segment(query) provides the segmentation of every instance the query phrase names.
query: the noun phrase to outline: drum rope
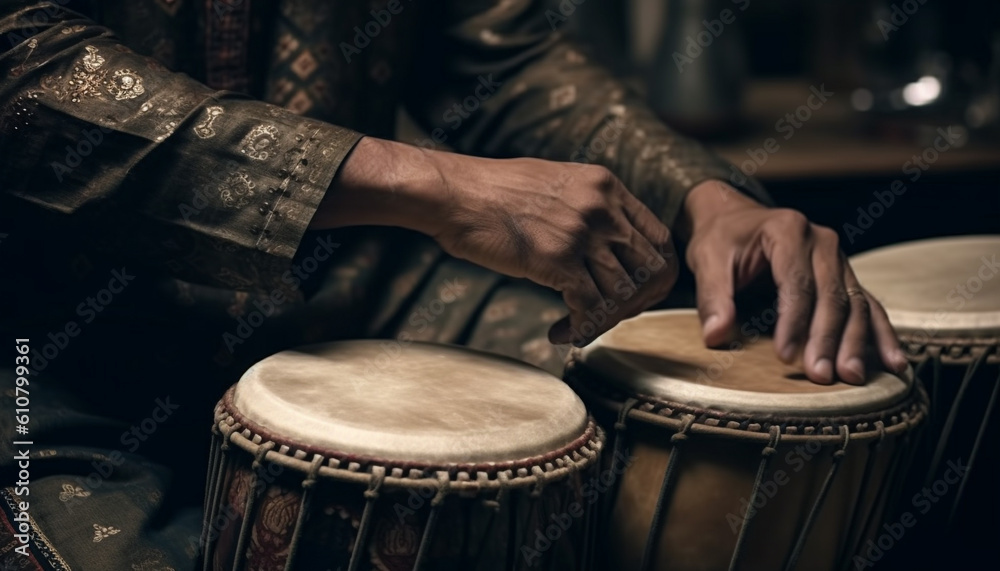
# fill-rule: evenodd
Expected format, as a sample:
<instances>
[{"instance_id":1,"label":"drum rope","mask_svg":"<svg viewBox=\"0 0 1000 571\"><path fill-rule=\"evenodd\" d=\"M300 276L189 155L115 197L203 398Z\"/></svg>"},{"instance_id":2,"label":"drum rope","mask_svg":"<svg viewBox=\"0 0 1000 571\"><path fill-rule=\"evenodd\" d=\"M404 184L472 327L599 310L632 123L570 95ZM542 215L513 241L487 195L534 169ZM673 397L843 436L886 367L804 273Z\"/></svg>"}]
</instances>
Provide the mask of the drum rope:
<instances>
[{"instance_id":1,"label":"drum rope","mask_svg":"<svg viewBox=\"0 0 1000 571\"><path fill-rule=\"evenodd\" d=\"M447 472L440 471L437 473L438 479L438 488L436 493L430 502L430 512L423 532L414 563L413 570L420 571L422 565L430 550L430 544L437 522L441 508L449 490L450 484L450 478Z\"/></svg>"},{"instance_id":2,"label":"drum rope","mask_svg":"<svg viewBox=\"0 0 1000 571\"><path fill-rule=\"evenodd\" d=\"M628 398L621 406L618 412L618 416L614 426L615 430L615 437L612 450L611 467L612 473L617 474L622 473L624 467L617 466L618 459L623 457L623 449L625 445L628 415L639 404L639 400L634 398ZM602 512L604 515L604 521L610 521L611 513L618 490L620 486L620 478L615 478L605 498Z\"/></svg>"},{"instance_id":3,"label":"drum rope","mask_svg":"<svg viewBox=\"0 0 1000 571\"><path fill-rule=\"evenodd\" d=\"M861 524L860 518L864 512L862 508L865 504L869 483L886 434L884 422L880 420L875 423L879 437L868 444L868 453L858 489L852 509L851 515L848 519L849 523L848 532L845 540L847 549L841 549L843 563L837 567L844 569L848 567L853 556L861 546L864 538L864 530L859 530L856 540L852 539L852 534ZM878 506L873 503L872 510L877 510Z\"/></svg>"},{"instance_id":4,"label":"drum rope","mask_svg":"<svg viewBox=\"0 0 1000 571\"><path fill-rule=\"evenodd\" d=\"M933 458L924 482L925 487L931 486L935 478L942 459L961 405L964 400L964 395L980 365L985 361L989 350L979 350L974 360L968 365L957 393L953 401L947 418L939 436Z\"/></svg>"},{"instance_id":5,"label":"drum rope","mask_svg":"<svg viewBox=\"0 0 1000 571\"><path fill-rule=\"evenodd\" d=\"M210 511L210 502L213 497L218 475L220 456L219 446L221 445L219 432L217 426L213 424L209 456L208 470L206 484L206 490L203 502L203 526L200 541L202 548L199 557L203 552L203 547L207 544L211 523L214 513Z\"/></svg>"},{"instance_id":6,"label":"drum rope","mask_svg":"<svg viewBox=\"0 0 1000 571\"><path fill-rule=\"evenodd\" d=\"M647 571L651 568L653 552L662 524L662 519L661 515L669 493L672 489L673 480L679 461L681 446L689 437L688 432L696 417L692 415L686 415L678 432L672 435L670 441L673 445L653 513L648 533L640 568L643 571Z\"/></svg>"},{"instance_id":7,"label":"drum rope","mask_svg":"<svg viewBox=\"0 0 1000 571\"><path fill-rule=\"evenodd\" d=\"M266 442L258 448L252 466L253 471L251 481L248 488L243 520L241 526L233 563L231 569L235 571L240 571L246 562L245 551L251 528L255 520L254 509L260 490L257 484L262 470L265 456L275 446L275 442Z\"/></svg>"},{"instance_id":8,"label":"drum rope","mask_svg":"<svg viewBox=\"0 0 1000 571\"><path fill-rule=\"evenodd\" d=\"M761 456L755 480L752 489L746 515L741 525L730 561L729 570L735 571L751 521L756 512L755 506L758 498L765 473L772 457L776 453L780 438L780 428L773 424L769 430L771 438L767 445L762 449Z\"/></svg>"},{"instance_id":9,"label":"drum rope","mask_svg":"<svg viewBox=\"0 0 1000 571\"><path fill-rule=\"evenodd\" d=\"M846 425L840 425L840 431L843 438L841 447L832 453L831 466L821 488L799 533L785 568L788 571L794 570L810 531L829 492L835 477L838 472L850 442L850 433Z\"/></svg>"},{"instance_id":10,"label":"drum rope","mask_svg":"<svg viewBox=\"0 0 1000 571\"><path fill-rule=\"evenodd\" d=\"M988 404L971 451L965 472L963 475L955 496L946 525L946 533L951 531L958 507L978 453L979 449L987 428L992 417L993 411L1000 393L1000 375L998 375Z\"/></svg>"},{"instance_id":11,"label":"drum rope","mask_svg":"<svg viewBox=\"0 0 1000 571\"><path fill-rule=\"evenodd\" d=\"M239 428L238 424L231 425L227 423L216 426L221 435L221 441L219 447L219 468L212 494L211 505L205 508L214 516L219 513L222 508L222 498L225 487L221 481L224 474L229 473L235 462L233 455L228 453L230 448L230 438ZM206 531L206 541L202 548L202 565L203 571L208 571L211 565L210 554L219 533L212 534L211 525L215 522L210 522L209 527Z\"/></svg>"},{"instance_id":12,"label":"drum rope","mask_svg":"<svg viewBox=\"0 0 1000 571\"><path fill-rule=\"evenodd\" d=\"M319 470L324 461L323 457L319 455L315 455L306 476L301 485L303 490L299 507L299 511L291 540L290 541L289 552L286 560L285 571L291 571L295 561L307 514L310 509L315 486L318 480Z\"/></svg>"},{"instance_id":13,"label":"drum rope","mask_svg":"<svg viewBox=\"0 0 1000 571\"><path fill-rule=\"evenodd\" d=\"M374 506L385 478L385 467L375 466L371 470L371 477L368 488L363 494L366 501L356 537L348 567L349 571L357 571L366 550L362 548L366 543L371 524L373 518Z\"/></svg>"}]
</instances>

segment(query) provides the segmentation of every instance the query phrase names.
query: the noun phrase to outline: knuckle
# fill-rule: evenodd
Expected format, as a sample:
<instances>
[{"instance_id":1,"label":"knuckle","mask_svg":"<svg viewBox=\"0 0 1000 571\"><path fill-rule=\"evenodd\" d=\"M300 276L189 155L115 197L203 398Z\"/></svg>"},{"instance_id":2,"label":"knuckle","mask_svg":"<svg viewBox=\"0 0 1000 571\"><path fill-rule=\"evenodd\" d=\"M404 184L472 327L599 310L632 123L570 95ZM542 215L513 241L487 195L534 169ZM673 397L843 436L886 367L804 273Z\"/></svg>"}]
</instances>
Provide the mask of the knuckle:
<instances>
[{"instance_id":1,"label":"knuckle","mask_svg":"<svg viewBox=\"0 0 1000 571\"><path fill-rule=\"evenodd\" d=\"M840 240L839 235L836 231L828 227L814 224L812 227L812 232L815 237L824 244L828 244L835 249L839 249L839 244Z\"/></svg>"},{"instance_id":2,"label":"knuckle","mask_svg":"<svg viewBox=\"0 0 1000 571\"><path fill-rule=\"evenodd\" d=\"M611 190L617 184L617 178L609 169L602 165L584 165L585 176L595 187L605 191Z\"/></svg>"},{"instance_id":3,"label":"knuckle","mask_svg":"<svg viewBox=\"0 0 1000 571\"><path fill-rule=\"evenodd\" d=\"M777 209L774 215L774 219L778 225L786 229L795 231L802 234L808 233L811 225L805 215L796 210L788 209Z\"/></svg>"}]
</instances>

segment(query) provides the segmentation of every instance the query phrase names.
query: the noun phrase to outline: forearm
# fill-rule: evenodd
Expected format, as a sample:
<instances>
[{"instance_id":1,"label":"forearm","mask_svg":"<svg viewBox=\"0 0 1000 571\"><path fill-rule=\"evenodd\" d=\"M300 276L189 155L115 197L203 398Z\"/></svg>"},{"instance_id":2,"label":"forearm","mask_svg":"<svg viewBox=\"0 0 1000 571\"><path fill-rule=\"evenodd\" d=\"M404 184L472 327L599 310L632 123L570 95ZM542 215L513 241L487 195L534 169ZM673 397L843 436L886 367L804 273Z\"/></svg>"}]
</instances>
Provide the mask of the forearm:
<instances>
[{"instance_id":1,"label":"forearm","mask_svg":"<svg viewBox=\"0 0 1000 571\"><path fill-rule=\"evenodd\" d=\"M435 233L442 204L447 201L447 188L442 171L442 152L430 151L406 144L364 136L345 161L326 194L310 225L310 229L324 229L364 225L393 226L414 230L431 235Z\"/></svg>"}]
</instances>

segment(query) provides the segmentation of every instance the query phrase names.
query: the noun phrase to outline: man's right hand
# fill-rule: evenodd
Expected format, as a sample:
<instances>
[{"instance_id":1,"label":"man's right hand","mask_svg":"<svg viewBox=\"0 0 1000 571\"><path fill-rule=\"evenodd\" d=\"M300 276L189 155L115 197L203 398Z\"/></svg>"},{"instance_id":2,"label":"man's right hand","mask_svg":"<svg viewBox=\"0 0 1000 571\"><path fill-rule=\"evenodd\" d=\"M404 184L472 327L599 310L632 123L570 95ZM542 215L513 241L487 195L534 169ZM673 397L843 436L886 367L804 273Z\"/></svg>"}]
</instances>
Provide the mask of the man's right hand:
<instances>
[{"instance_id":1,"label":"man's right hand","mask_svg":"<svg viewBox=\"0 0 1000 571\"><path fill-rule=\"evenodd\" d=\"M392 225L413 229L434 237L447 253L512 277L522 277L560 292L570 312L549 331L552 342L585 344L622 320L637 314L665 298L677 279L678 262L669 230L604 167L529 159L496 160L421 149L398 143L364 137L346 161L312 224L315 228L370 224Z\"/></svg>"}]
</instances>

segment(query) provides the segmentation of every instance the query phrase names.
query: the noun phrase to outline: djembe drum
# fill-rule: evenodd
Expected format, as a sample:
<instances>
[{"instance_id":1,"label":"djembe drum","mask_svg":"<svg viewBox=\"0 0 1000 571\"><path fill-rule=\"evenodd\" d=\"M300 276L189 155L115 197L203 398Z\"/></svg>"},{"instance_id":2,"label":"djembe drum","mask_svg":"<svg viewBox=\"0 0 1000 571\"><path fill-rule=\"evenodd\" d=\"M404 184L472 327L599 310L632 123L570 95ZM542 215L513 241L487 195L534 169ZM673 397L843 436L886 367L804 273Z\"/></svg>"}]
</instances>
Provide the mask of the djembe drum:
<instances>
[{"instance_id":1,"label":"djembe drum","mask_svg":"<svg viewBox=\"0 0 1000 571\"><path fill-rule=\"evenodd\" d=\"M928 557L938 552L954 566L957 557L969 556L965 561L977 559L969 551L983 552L997 556L996 535L1000 530L995 514L1000 510L1000 494L996 485L996 474L1000 466L1000 442L996 406L1000 389L1000 236L975 236L922 240L883 248L851 257L851 264L862 285L882 303L920 380L926 385L930 400L930 411L911 471L915 479L901 497L898 510L916 513L922 522L905 550L917 561L927 565ZM926 487L932 496L918 497Z\"/></svg>"},{"instance_id":2,"label":"djembe drum","mask_svg":"<svg viewBox=\"0 0 1000 571\"><path fill-rule=\"evenodd\" d=\"M597 471L604 433L588 415L581 400L559 379L522 363L456 347L412 343L404 347L393 342L349 341L308 347L271 356L252 367L217 405L206 502L204 569L380 569L457 569L586 568L595 523L596 493L587 491Z\"/></svg>"},{"instance_id":3,"label":"djembe drum","mask_svg":"<svg viewBox=\"0 0 1000 571\"><path fill-rule=\"evenodd\" d=\"M570 354L566 377L604 423L614 423L614 458L629 458L626 464L612 465L611 473L620 475L608 497L608 513L602 533L611 568L632 570L807 569L811 571L843 567L880 526L883 507L909 449L908 436L923 415L922 393L910 376L873 375L863 387L840 383L824 386L808 382L801 370L778 362L770 339L743 339L722 352L703 347L700 323L694 310L651 311L625 321L587 347Z\"/></svg>"}]
</instances>

